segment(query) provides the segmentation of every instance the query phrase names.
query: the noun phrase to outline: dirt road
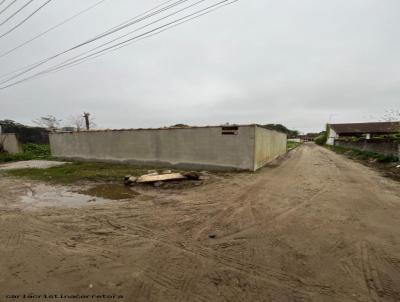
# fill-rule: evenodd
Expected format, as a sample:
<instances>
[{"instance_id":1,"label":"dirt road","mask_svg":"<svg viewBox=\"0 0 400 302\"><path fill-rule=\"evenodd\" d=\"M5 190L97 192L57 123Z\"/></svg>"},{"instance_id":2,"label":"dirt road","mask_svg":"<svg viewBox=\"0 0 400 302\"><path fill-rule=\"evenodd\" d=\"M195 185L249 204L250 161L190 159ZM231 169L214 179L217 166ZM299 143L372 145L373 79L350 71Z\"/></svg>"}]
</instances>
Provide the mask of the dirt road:
<instances>
[{"instance_id":1,"label":"dirt road","mask_svg":"<svg viewBox=\"0 0 400 302\"><path fill-rule=\"evenodd\" d=\"M132 200L73 208L47 208L29 211L13 206L25 190L15 179L0 178L0 302L8 295L35 294L88 294L124 295L122 299L95 299L95 301L355 301L400 301L400 184L380 176L377 172L323 148L312 145L305 145L291 152L285 159L254 174L246 173L234 174L207 185L183 190L152 189Z\"/></svg>"}]
</instances>

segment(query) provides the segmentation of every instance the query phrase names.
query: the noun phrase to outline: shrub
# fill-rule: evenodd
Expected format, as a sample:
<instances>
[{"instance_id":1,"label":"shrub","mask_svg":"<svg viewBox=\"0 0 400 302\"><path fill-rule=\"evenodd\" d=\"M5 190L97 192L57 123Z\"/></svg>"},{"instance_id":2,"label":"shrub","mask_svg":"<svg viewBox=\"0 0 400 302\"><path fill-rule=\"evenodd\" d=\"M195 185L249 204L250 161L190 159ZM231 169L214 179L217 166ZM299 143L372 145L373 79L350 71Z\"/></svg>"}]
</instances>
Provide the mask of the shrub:
<instances>
[{"instance_id":1,"label":"shrub","mask_svg":"<svg viewBox=\"0 0 400 302\"><path fill-rule=\"evenodd\" d=\"M327 135L325 133L315 138L314 141L316 144L321 145L321 146L326 144L327 139Z\"/></svg>"},{"instance_id":2,"label":"shrub","mask_svg":"<svg viewBox=\"0 0 400 302\"><path fill-rule=\"evenodd\" d=\"M26 160L39 159L46 159L50 157L50 150L49 145L48 145L27 144L23 146L23 153L15 154L4 153L0 153L0 162L22 161Z\"/></svg>"},{"instance_id":3,"label":"shrub","mask_svg":"<svg viewBox=\"0 0 400 302\"><path fill-rule=\"evenodd\" d=\"M50 149L49 145L29 144L27 144L23 146L23 150L25 154L28 154L36 158L48 158L50 155Z\"/></svg>"}]
</instances>

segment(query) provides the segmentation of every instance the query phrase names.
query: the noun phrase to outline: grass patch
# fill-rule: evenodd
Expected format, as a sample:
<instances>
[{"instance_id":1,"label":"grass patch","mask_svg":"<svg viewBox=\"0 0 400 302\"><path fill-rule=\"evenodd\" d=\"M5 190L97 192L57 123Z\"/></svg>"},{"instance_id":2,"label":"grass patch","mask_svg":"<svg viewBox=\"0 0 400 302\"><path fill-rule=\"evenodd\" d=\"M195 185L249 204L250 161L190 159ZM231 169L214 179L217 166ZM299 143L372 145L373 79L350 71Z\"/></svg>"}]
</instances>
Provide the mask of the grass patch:
<instances>
[{"instance_id":1,"label":"grass patch","mask_svg":"<svg viewBox=\"0 0 400 302\"><path fill-rule=\"evenodd\" d=\"M0 153L0 163L19 161L29 160L40 159L49 159L51 155L50 154L50 149L49 145L48 145L27 144L23 146L23 153L15 154L4 153Z\"/></svg>"},{"instance_id":2,"label":"grass patch","mask_svg":"<svg viewBox=\"0 0 400 302\"><path fill-rule=\"evenodd\" d=\"M298 142L288 141L287 144L287 150L289 151L296 148L302 144Z\"/></svg>"},{"instance_id":3,"label":"grass patch","mask_svg":"<svg viewBox=\"0 0 400 302\"><path fill-rule=\"evenodd\" d=\"M336 146L325 145L325 147L335 152L340 154L344 154L352 158L363 160L375 159L379 162L385 163L386 162L396 162L400 159L398 157L390 156L373 152L347 148Z\"/></svg>"},{"instance_id":4,"label":"grass patch","mask_svg":"<svg viewBox=\"0 0 400 302\"><path fill-rule=\"evenodd\" d=\"M34 180L65 184L69 184L84 181L103 182L118 181L122 181L124 176L129 174L136 176L146 174L150 167L140 166L136 166L125 164L99 163L93 162L73 162L73 163L46 169L28 169L12 170L5 172L9 175L19 177L25 177Z\"/></svg>"}]
</instances>

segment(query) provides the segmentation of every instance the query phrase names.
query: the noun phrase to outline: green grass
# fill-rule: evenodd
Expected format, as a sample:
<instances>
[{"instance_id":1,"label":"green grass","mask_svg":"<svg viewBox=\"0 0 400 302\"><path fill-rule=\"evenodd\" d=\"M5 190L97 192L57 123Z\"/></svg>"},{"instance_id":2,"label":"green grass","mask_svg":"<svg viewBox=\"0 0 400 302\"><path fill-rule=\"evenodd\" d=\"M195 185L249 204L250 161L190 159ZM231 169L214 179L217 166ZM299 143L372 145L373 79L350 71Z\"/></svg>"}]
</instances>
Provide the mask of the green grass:
<instances>
[{"instance_id":1,"label":"green grass","mask_svg":"<svg viewBox=\"0 0 400 302\"><path fill-rule=\"evenodd\" d=\"M349 156L350 157L359 159L364 160L375 159L379 162L396 162L400 159L398 158L393 156L389 156L382 154L376 153L374 152L364 151L353 149L336 146L325 145L325 147L337 153L341 154L345 154Z\"/></svg>"},{"instance_id":2,"label":"green grass","mask_svg":"<svg viewBox=\"0 0 400 302\"><path fill-rule=\"evenodd\" d=\"M4 153L0 153L0 163L28 160L39 159L49 159L50 157L50 149L48 145L27 144L23 146L23 153L15 154Z\"/></svg>"},{"instance_id":3,"label":"green grass","mask_svg":"<svg viewBox=\"0 0 400 302\"><path fill-rule=\"evenodd\" d=\"M287 150L289 151L296 148L302 144L298 142L288 141L287 144Z\"/></svg>"},{"instance_id":4,"label":"green grass","mask_svg":"<svg viewBox=\"0 0 400 302\"><path fill-rule=\"evenodd\" d=\"M94 162L74 162L72 163L47 169L30 169L12 170L7 172L8 175L19 177L25 177L34 180L51 182L56 183L69 184L84 181L104 182L105 181L122 181L124 176L129 174L136 176L146 174L150 167L136 166L125 164L98 163Z\"/></svg>"}]
</instances>

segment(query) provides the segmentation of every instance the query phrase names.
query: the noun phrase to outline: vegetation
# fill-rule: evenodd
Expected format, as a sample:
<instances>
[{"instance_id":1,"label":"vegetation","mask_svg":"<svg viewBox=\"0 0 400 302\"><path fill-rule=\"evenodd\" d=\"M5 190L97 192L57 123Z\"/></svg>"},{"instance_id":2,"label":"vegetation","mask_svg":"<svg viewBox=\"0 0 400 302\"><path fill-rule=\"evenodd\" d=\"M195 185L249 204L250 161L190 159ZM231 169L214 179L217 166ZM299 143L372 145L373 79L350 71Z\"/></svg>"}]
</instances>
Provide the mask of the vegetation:
<instances>
[{"instance_id":1,"label":"vegetation","mask_svg":"<svg viewBox=\"0 0 400 302\"><path fill-rule=\"evenodd\" d=\"M288 141L287 144L287 150L289 151L296 148L302 144L298 142Z\"/></svg>"},{"instance_id":2,"label":"vegetation","mask_svg":"<svg viewBox=\"0 0 400 302\"><path fill-rule=\"evenodd\" d=\"M48 145L27 144L23 146L23 153L15 154L4 153L0 153L0 163L16 161L28 160L39 159L49 159L50 157L50 150L49 145Z\"/></svg>"},{"instance_id":3,"label":"vegetation","mask_svg":"<svg viewBox=\"0 0 400 302\"><path fill-rule=\"evenodd\" d=\"M42 127L34 127L23 125L11 120L0 120L0 126L3 133L14 133L18 136L18 140L23 144L31 143L40 144L49 144L49 134L48 130Z\"/></svg>"},{"instance_id":4,"label":"vegetation","mask_svg":"<svg viewBox=\"0 0 400 302\"><path fill-rule=\"evenodd\" d=\"M189 128L190 126L186 124L180 124L182 123L178 124L176 124L169 127L171 128Z\"/></svg>"},{"instance_id":5,"label":"vegetation","mask_svg":"<svg viewBox=\"0 0 400 302\"><path fill-rule=\"evenodd\" d=\"M327 136L325 131L324 133L316 137L314 140L315 143L322 146L323 145L325 145L327 141Z\"/></svg>"},{"instance_id":6,"label":"vegetation","mask_svg":"<svg viewBox=\"0 0 400 302\"><path fill-rule=\"evenodd\" d=\"M375 159L379 162L396 162L400 159L398 158L393 156L389 156L382 154L368 151L364 151L353 149L336 146L332 146L326 145L325 147L335 152L340 154L344 154L352 158L354 158L364 160Z\"/></svg>"},{"instance_id":7,"label":"vegetation","mask_svg":"<svg viewBox=\"0 0 400 302\"><path fill-rule=\"evenodd\" d=\"M315 138L314 141L316 144L321 145L321 146L326 145L328 139L329 133L329 127L330 126L326 125L326 130L320 133L320 135Z\"/></svg>"},{"instance_id":8,"label":"vegetation","mask_svg":"<svg viewBox=\"0 0 400 302\"><path fill-rule=\"evenodd\" d=\"M74 162L72 163L46 169L30 169L12 170L7 172L9 175L21 177L26 177L33 180L48 181L55 183L59 183L66 184L84 181L94 181L98 182L111 181L116 181L121 182L121 181L125 175L132 175L136 176L146 174L150 167L140 166L136 166L124 164L101 163L93 162Z\"/></svg>"},{"instance_id":9,"label":"vegetation","mask_svg":"<svg viewBox=\"0 0 400 302\"><path fill-rule=\"evenodd\" d=\"M263 127L270 130L273 130L285 133L290 137L296 137L299 135L299 131L295 130L291 130L284 126L285 125L277 124L268 124L261 126Z\"/></svg>"}]
</instances>

